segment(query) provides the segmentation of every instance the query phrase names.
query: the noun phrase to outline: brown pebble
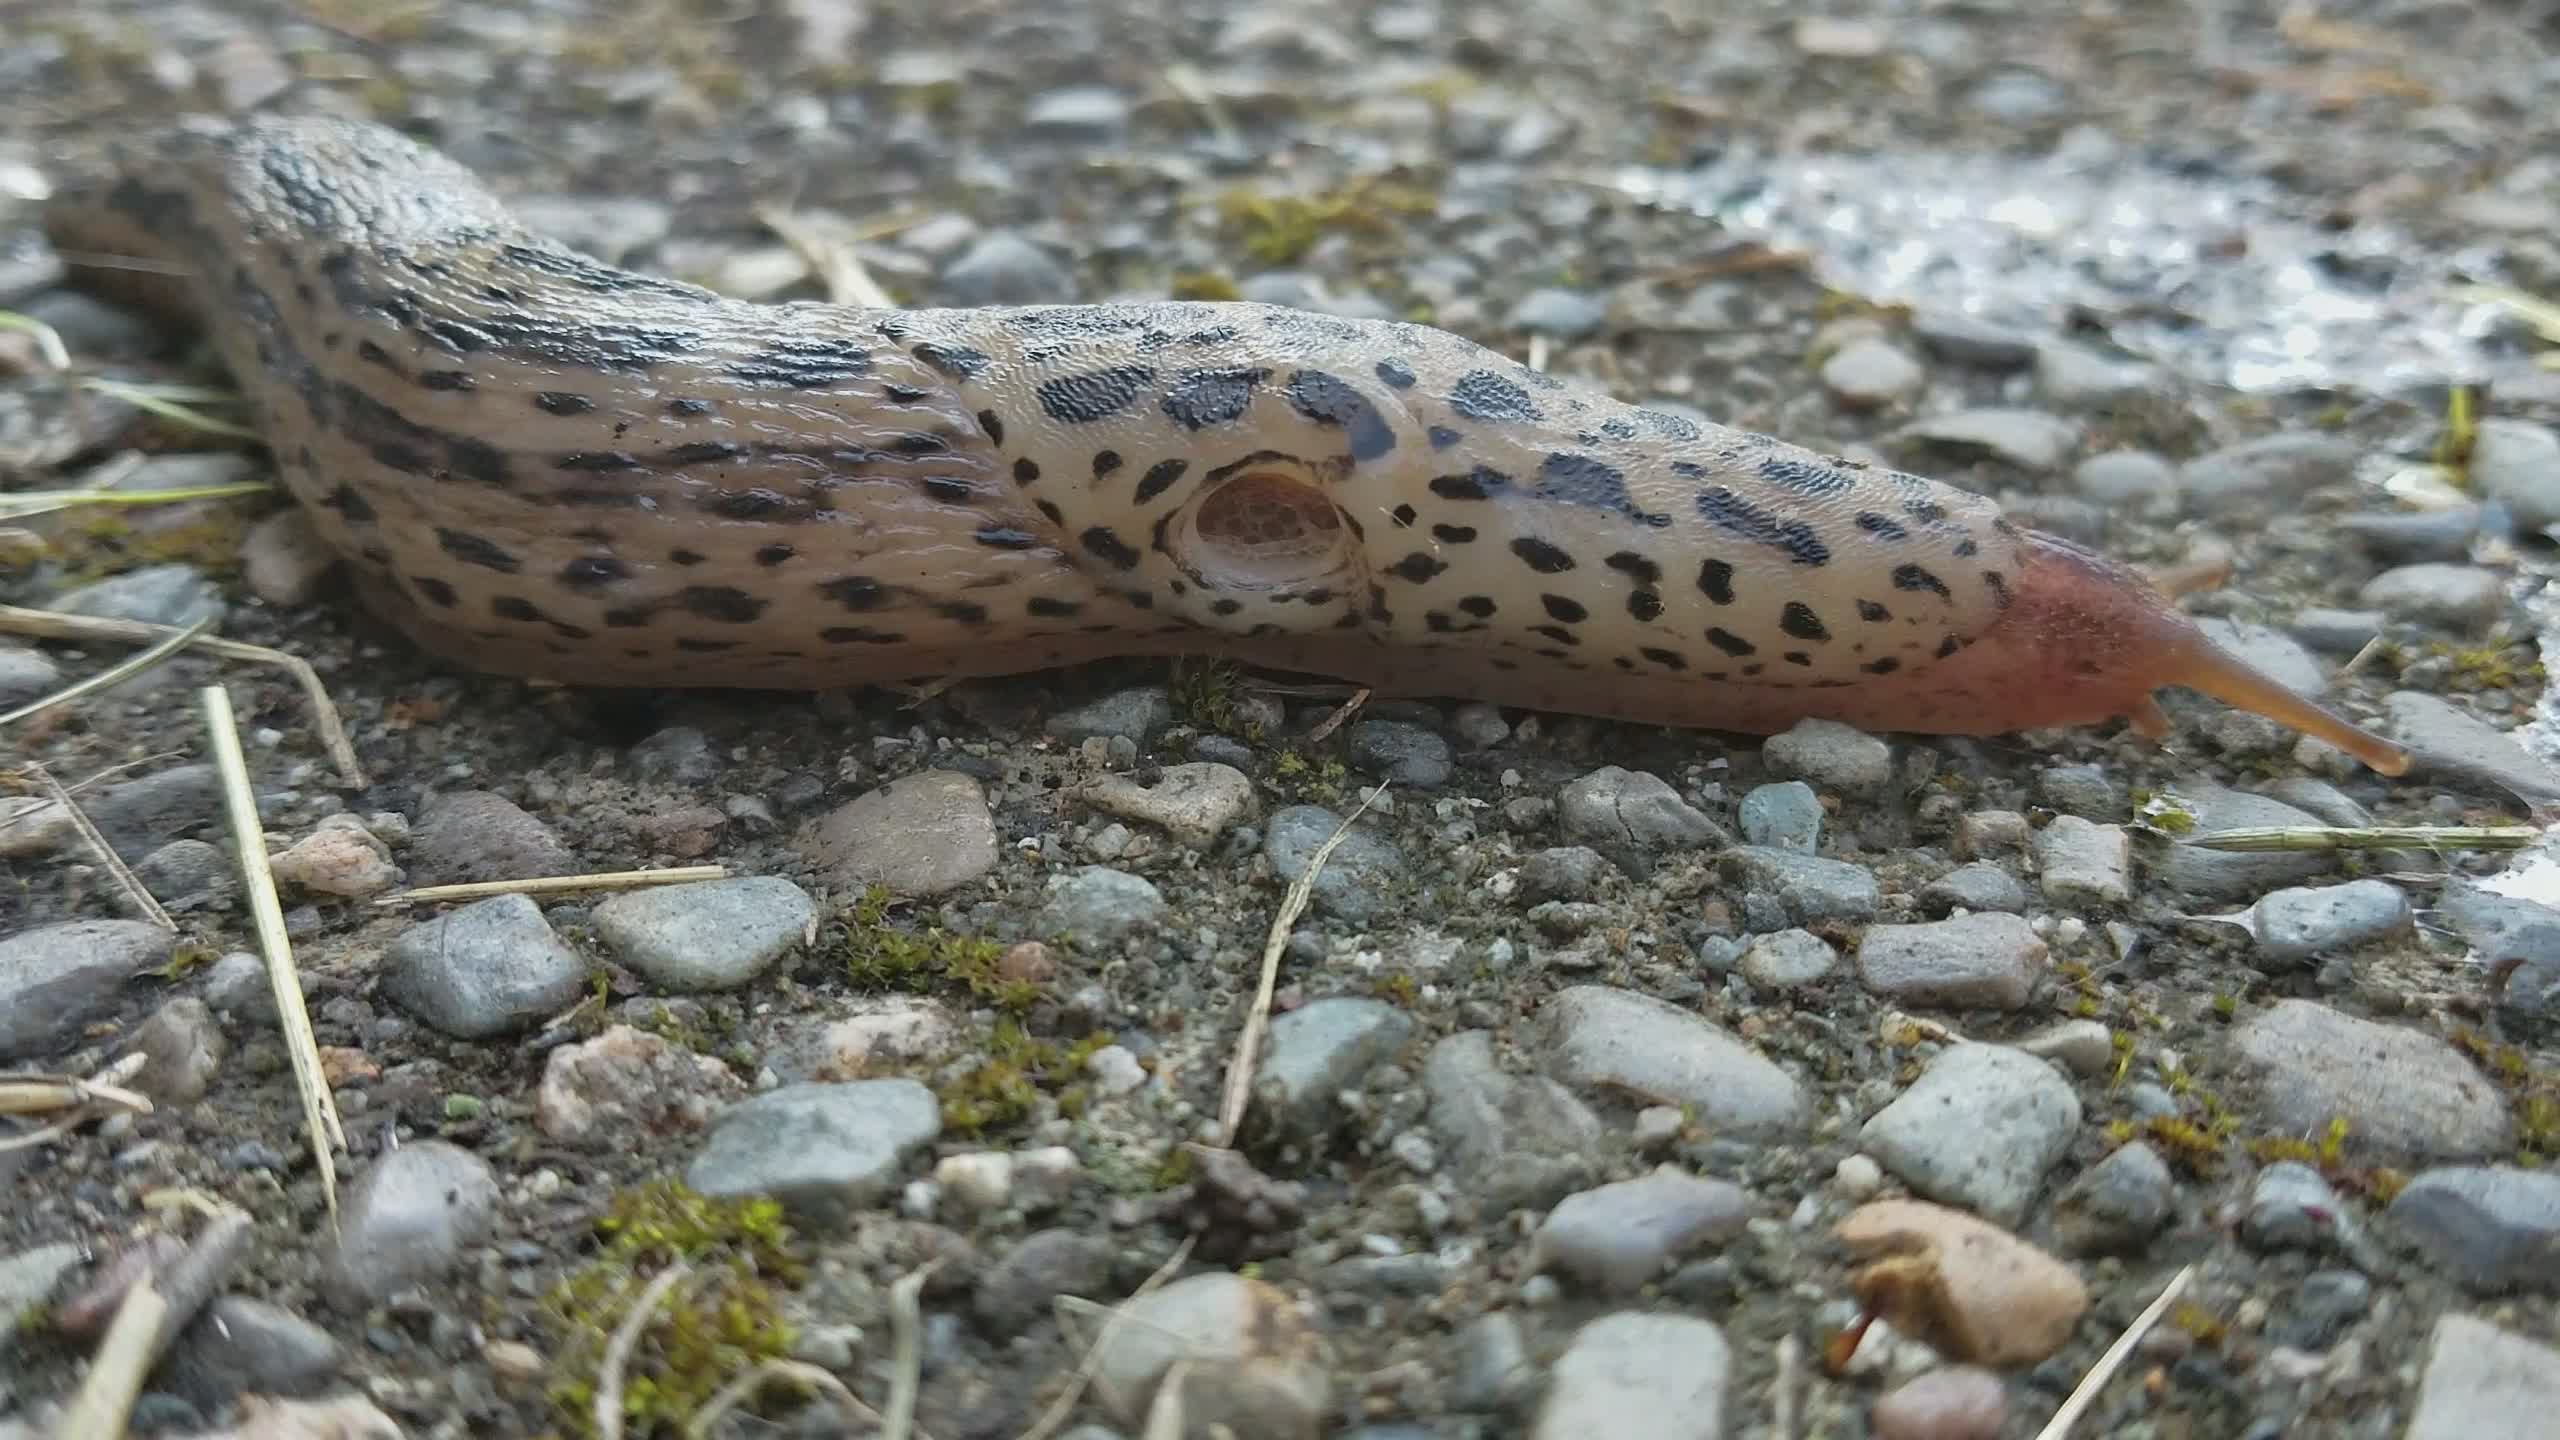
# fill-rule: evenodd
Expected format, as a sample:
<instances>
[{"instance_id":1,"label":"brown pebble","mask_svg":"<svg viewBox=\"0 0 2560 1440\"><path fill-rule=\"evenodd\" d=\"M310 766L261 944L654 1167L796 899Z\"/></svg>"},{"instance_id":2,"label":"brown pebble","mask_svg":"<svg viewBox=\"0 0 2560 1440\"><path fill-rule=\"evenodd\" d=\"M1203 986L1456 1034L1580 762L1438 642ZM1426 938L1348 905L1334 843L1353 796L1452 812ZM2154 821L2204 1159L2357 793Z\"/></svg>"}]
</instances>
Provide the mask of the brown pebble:
<instances>
[{"instance_id":1,"label":"brown pebble","mask_svg":"<svg viewBox=\"0 0 2560 1440\"><path fill-rule=\"evenodd\" d=\"M1898 1330L1923 1338L1954 1358L1999 1366L2035 1364L2065 1345L2090 1302L2087 1289L2070 1266L1996 1226L1958 1210L1915 1200L1889 1200L1866 1204L1843 1219L1835 1233L1854 1253L1875 1259L1851 1277L1860 1303L1887 1316Z\"/></svg>"},{"instance_id":2,"label":"brown pebble","mask_svg":"<svg viewBox=\"0 0 2560 1440\"><path fill-rule=\"evenodd\" d=\"M1055 976L1057 969L1055 958L1047 946L1040 941L1024 941L1011 946L1000 959L997 976L1004 981L1037 984L1045 983Z\"/></svg>"},{"instance_id":3,"label":"brown pebble","mask_svg":"<svg viewBox=\"0 0 2560 1440\"><path fill-rule=\"evenodd\" d=\"M1996 1373L1976 1366L1956 1366L1925 1373L1885 1394L1876 1403L1870 1416L1876 1440L1997 1440L2007 1415L2007 1396L2004 1384Z\"/></svg>"}]
</instances>

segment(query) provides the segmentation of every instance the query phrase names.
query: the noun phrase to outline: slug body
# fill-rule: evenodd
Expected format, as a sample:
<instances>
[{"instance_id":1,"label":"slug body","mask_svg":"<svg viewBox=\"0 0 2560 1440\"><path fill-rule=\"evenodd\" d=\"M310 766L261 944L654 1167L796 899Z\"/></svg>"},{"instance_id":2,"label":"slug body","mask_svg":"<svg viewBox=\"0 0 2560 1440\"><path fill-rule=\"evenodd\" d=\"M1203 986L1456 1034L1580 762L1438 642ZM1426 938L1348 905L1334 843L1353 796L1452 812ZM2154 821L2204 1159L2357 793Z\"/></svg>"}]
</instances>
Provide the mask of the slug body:
<instances>
[{"instance_id":1,"label":"slug body","mask_svg":"<svg viewBox=\"0 0 2560 1440\"><path fill-rule=\"evenodd\" d=\"M1452 696L1670 725L1767 734L1816 716L1883 731L1989 734L2126 717L2159 734L2156 686L2187 684L2317 734L2392 774L2405 755L2224 655L2129 568L2011 524L1982 496L1584 392L1440 330L1247 304L1161 303L918 311L752 304L607 266L525 232L469 172L387 129L333 120L268 118L183 127L129 147L105 182L57 200L48 224L60 248L173 261L184 281L84 267L84 281L198 316L254 404L282 474L377 611L435 653L481 670L592 684L804 688L1008 673L1119 655L1205 654L1353 680L1394 695Z\"/></svg>"}]
</instances>

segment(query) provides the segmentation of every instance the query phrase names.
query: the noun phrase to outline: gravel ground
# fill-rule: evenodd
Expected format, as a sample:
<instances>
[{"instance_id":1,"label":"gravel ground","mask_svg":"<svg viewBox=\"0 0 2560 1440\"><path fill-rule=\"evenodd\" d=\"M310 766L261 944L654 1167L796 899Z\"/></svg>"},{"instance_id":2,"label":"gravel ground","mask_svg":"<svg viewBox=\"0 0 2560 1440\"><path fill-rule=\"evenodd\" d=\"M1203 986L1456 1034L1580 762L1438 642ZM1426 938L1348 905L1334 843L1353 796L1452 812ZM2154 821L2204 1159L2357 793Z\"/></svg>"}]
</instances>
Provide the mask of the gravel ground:
<instances>
[{"instance_id":1,"label":"gravel ground","mask_svg":"<svg viewBox=\"0 0 2560 1440\"><path fill-rule=\"evenodd\" d=\"M1044 1434L1202 1437L2031 1436L2174 1276L2189 1278L2076 1432L2115 1437L2526 1437L2560 1404L2560 922L2548 853L2216 853L2179 838L2234 825L2530 823L2560 796L2542 661L2560 477L2560 381L2526 325L2447 292L2457 282L2560 295L2560 22L2537 4L1940 6L1297 4L169 4L9 7L0 83L0 304L49 322L84 366L138 379L191 374L152 325L65 290L31 223L49 169L106 122L193 108L335 109L408 126L487 174L545 228L601 255L763 298L816 294L809 266L755 217L771 203L835 224L902 303L1228 296L1425 319L1646 402L1887 459L1998 495L2033 522L2147 564L2230 556L2235 581L2191 605L2263 665L2419 747L2430 763L2405 782L2187 696L2166 746L2107 731L1948 742L1807 726L1763 744L1458 704L1361 707L1228 671L1126 664L906 695L571 694L440 669L361 616L258 501L41 517L0 548L0 601L186 624L307 656L342 709L371 785L342 788L289 680L194 658L0 731L64 784L180 927L141 922L27 769L0 802L0 1066L87 1075L131 1053L155 1108L0 1153L0 1435L48 1433L123 1290L200 1226L167 1192L204 1191L255 1216L219 1296L150 1378L136 1432L582 1434L605 1340L647 1281L688 1265L630 1362L633 1433L658 1433L765 1358L818 1366L837 1388L771 1385L715 1434L868 1433L912 1357L916 1434L1021 1436L1090 1373ZM261 461L46 374L26 337L0 330L0 481L156 488L261 476ZM193 687L230 686L347 1150L333 1225L241 894ZM1215 1149L1224 1083L1282 893L1382 780L1288 934L1241 1145ZM400 909L370 903L398 887L706 862L732 878L688 887ZM0 711L129 652L0 641ZM2454 380L2480 386L2466 495L2431 477Z\"/></svg>"}]
</instances>

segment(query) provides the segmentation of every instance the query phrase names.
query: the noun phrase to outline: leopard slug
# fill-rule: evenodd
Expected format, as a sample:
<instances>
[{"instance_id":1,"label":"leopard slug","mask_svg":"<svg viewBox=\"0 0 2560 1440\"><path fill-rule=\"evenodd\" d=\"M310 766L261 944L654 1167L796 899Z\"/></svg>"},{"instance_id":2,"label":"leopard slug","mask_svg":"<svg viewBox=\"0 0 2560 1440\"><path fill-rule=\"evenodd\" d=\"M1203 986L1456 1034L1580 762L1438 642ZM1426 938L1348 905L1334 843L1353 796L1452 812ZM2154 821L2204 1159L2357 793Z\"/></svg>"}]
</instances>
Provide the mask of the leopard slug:
<instances>
[{"instance_id":1,"label":"leopard slug","mask_svg":"<svg viewBox=\"0 0 2560 1440\"><path fill-rule=\"evenodd\" d=\"M466 667L577 684L801 689L1005 674L1117 656L1201 654L1357 682L1386 695L1453 697L1673 726L1764 734L1819 716L1877 731L1986 735L2125 719L2153 738L2168 728L2153 691L2182 685L2320 737L2387 775L2405 772L2408 754L2223 652L2129 566L2012 523L1988 499L1926 479L1608 399L1433 328L1242 303L1140 303L910 310L751 303L604 264L527 232L468 170L390 129L331 118L188 121L122 146L94 183L69 185L48 209L48 230L89 286L195 319L250 398L281 475L373 609L431 652ZM143 270L79 263L103 253L158 262Z\"/></svg>"}]
</instances>

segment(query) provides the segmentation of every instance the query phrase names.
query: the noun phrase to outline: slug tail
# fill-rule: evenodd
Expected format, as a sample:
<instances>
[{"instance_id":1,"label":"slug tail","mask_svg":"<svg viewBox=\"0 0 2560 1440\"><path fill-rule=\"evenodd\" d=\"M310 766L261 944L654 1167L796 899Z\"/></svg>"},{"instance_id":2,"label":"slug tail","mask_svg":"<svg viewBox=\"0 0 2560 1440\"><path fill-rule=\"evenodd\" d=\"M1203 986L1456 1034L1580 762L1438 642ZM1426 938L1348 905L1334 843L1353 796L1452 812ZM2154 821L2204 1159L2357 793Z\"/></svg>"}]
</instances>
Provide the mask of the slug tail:
<instances>
[{"instance_id":1,"label":"slug tail","mask_svg":"<svg viewBox=\"0 0 2560 1440\"><path fill-rule=\"evenodd\" d=\"M2197 633L2177 649L2159 683L2190 688L2239 709L2260 714L2339 748L2382 775L2399 778L2411 768L2411 753L2404 747L2370 732L2273 679Z\"/></svg>"}]
</instances>

